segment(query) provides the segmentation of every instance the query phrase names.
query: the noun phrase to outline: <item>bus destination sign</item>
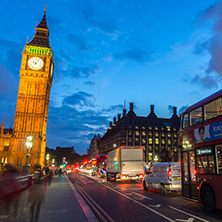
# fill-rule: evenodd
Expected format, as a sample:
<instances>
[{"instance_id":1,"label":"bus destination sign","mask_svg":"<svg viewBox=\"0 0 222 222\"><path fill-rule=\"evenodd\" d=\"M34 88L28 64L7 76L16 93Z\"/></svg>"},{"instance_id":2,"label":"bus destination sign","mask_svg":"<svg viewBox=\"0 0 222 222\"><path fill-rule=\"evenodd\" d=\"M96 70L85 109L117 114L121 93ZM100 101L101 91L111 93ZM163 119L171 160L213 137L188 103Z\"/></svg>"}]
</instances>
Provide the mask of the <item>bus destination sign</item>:
<instances>
[{"instance_id":1,"label":"bus destination sign","mask_svg":"<svg viewBox=\"0 0 222 222\"><path fill-rule=\"evenodd\" d=\"M205 149L201 148L203 149L196 149L197 155L208 155L212 154L212 148L203 148Z\"/></svg>"}]
</instances>

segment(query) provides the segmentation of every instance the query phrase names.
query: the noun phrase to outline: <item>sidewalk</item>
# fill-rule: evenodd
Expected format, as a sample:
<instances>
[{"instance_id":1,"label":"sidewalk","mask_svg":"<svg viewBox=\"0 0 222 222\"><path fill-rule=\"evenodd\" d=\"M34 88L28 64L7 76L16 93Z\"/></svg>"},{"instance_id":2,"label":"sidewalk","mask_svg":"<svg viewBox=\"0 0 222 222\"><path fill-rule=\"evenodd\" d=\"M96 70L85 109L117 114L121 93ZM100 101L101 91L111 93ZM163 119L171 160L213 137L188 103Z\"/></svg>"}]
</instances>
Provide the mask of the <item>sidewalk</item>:
<instances>
[{"instance_id":1,"label":"sidewalk","mask_svg":"<svg viewBox=\"0 0 222 222\"><path fill-rule=\"evenodd\" d=\"M41 207L38 219L39 222L76 222L99 222L95 216L90 209L81 196L70 181L67 176L57 177L59 176L54 176L51 185L47 186L46 195Z\"/></svg>"}]
</instances>

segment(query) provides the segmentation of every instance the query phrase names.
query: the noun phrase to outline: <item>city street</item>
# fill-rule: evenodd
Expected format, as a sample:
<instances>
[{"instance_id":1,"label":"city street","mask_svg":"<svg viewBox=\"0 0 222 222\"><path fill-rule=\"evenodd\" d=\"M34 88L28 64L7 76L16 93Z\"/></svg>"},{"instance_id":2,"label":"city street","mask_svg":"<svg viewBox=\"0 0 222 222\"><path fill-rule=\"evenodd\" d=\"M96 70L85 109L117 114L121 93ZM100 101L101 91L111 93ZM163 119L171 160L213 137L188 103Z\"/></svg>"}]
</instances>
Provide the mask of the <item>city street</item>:
<instances>
[{"instance_id":1,"label":"city street","mask_svg":"<svg viewBox=\"0 0 222 222\"><path fill-rule=\"evenodd\" d=\"M119 182L110 181L108 182L104 179L89 176L89 174L78 174L72 173L68 175L71 181L78 186L94 200L114 221L186 221L190 222L195 221L221 221L222 217L222 212L218 212L217 214L212 214L205 211L202 205L182 199L181 195L177 193L170 193L166 195L161 195L159 191L155 190L148 191L144 191L143 187L141 182L133 182L129 181Z\"/></svg>"},{"instance_id":2,"label":"city street","mask_svg":"<svg viewBox=\"0 0 222 222\"><path fill-rule=\"evenodd\" d=\"M53 181L46 181L41 184L34 184L21 192L12 194L0 201L0 221L9 222L22 221L20 222L38 221L43 222L76 221L84 222L88 221L90 222L105 221L109 222L140 221L164 221L193 222L206 221L219 222L222 218L222 211L213 214L206 212L202 205L182 199L180 193L170 193L166 195L161 195L159 191L154 190L144 191L142 183L138 181L133 182L129 181L116 182L112 181L108 181L95 176L93 177L86 173L78 173L72 172L65 176L54 176Z\"/></svg>"},{"instance_id":3,"label":"city street","mask_svg":"<svg viewBox=\"0 0 222 222\"><path fill-rule=\"evenodd\" d=\"M83 204L80 205L81 197L76 198L76 195L74 195L73 190L66 176L54 176L53 180L47 181L46 180L40 184L34 184L21 192L13 193L0 200L0 222L28 222L33 221L46 222L58 222L62 221L67 222L79 221L83 222L87 222L86 213L88 214L88 217L92 217L89 210L84 209L88 207ZM98 222L95 219L94 222ZM96 217L93 215L94 219ZM85 211L83 214L83 210Z\"/></svg>"}]
</instances>

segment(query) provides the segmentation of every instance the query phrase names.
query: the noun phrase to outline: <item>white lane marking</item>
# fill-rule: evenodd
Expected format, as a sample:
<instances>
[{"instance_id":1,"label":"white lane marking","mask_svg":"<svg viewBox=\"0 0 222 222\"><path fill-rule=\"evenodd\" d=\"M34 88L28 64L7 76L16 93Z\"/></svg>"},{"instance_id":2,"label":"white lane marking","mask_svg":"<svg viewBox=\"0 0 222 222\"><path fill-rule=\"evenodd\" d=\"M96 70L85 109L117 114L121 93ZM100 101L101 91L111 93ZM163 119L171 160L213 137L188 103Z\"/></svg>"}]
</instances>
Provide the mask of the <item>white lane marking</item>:
<instances>
[{"instance_id":1,"label":"white lane marking","mask_svg":"<svg viewBox=\"0 0 222 222\"><path fill-rule=\"evenodd\" d=\"M199 217L186 212L171 206L168 207L174 210L187 215L195 218L202 221L207 222L211 222L209 221Z\"/></svg>"},{"instance_id":2,"label":"white lane marking","mask_svg":"<svg viewBox=\"0 0 222 222\"><path fill-rule=\"evenodd\" d=\"M147 197L135 192L132 192L132 193L144 198L150 200L152 200L152 198Z\"/></svg>"},{"instance_id":3,"label":"white lane marking","mask_svg":"<svg viewBox=\"0 0 222 222\"><path fill-rule=\"evenodd\" d=\"M145 190L142 188L128 188L131 190L135 190L133 191L140 190Z\"/></svg>"},{"instance_id":4,"label":"white lane marking","mask_svg":"<svg viewBox=\"0 0 222 222\"><path fill-rule=\"evenodd\" d=\"M106 187L111 190L121 195L134 202L141 206L142 206L146 208L156 214L160 216L161 217L162 217L171 222L173 222L175 221L171 219L160 213L155 210L154 210L151 208L131 198L117 191L116 190L109 187L103 184L101 184L101 185Z\"/></svg>"},{"instance_id":5,"label":"white lane marking","mask_svg":"<svg viewBox=\"0 0 222 222\"><path fill-rule=\"evenodd\" d=\"M176 221L185 222L191 222L195 219L193 218L188 218L188 220L180 219L176 219Z\"/></svg>"},{"instance_id":6,"label":"white lane marking","mask_svg":"<svg viewBox=\"0 0 222 222\"><path fill-rule=\"evenodd\" d=\"M161 205L162 204L159 204L155 205L148 205L151 207L160 207Z\"/></svg>"}]
</instances>

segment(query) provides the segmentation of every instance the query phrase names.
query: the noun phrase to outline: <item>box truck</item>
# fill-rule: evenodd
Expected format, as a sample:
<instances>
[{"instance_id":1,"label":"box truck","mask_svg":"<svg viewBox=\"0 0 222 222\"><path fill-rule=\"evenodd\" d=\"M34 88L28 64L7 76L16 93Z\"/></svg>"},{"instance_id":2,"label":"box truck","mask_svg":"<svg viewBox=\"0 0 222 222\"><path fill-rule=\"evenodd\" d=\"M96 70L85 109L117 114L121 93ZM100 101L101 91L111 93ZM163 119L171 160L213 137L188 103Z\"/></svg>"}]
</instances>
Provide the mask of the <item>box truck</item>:
<instances>
[{"instance_id":1,"label":"box truck","mask_svg":"<svg viewBox=\"0 0 222 222\"><path fill-rule=\"evenodd\" d=\"M133 146L122 146L113 150L108 153L107 174L107 180L135 180L142 179L144 175L144 170L143 151L143 147Z\"/></svg>"}]
</instances>

